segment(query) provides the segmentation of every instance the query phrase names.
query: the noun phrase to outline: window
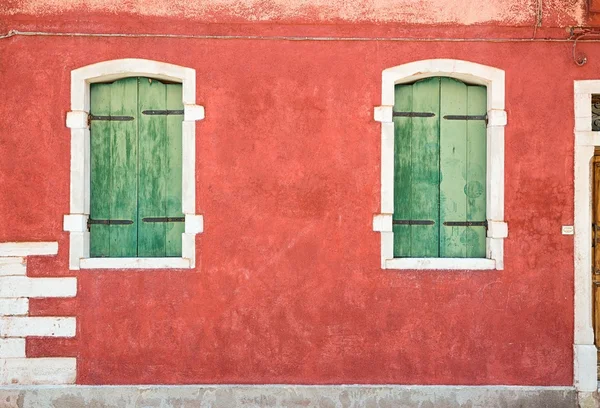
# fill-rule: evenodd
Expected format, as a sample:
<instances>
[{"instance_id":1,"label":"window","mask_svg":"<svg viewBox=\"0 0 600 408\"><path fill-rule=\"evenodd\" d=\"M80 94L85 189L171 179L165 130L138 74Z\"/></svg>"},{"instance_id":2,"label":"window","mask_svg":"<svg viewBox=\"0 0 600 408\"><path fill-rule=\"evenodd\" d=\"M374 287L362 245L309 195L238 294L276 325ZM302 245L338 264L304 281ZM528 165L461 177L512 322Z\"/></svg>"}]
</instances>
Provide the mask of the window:
<instances>
[{"instance_id":1,"label":"window","mask_svg":"<svg viewBox=\"0 0 600 408\"><path fill-rule=\"evenodd\" d=\"M90 257L181 257L182 235L185 220L182 210L181 134L183 115L181 84L163 82L144 77L131 77L108 83L90 84L90 143L91 183L89 228L90 232Z\"/></svg>"},{"instance_id":2,"label":"window","mask_svg":"<svg viewBox=\"0 0 600 408\"><path fill-rule=\"evenodd\" d=\"M64 216L64 230L69 232L69 269L94 268L194 268L196 256L196 235L203 231L203 216L196 213L195 184L195 122L204 118L204 107L195 104L195 70L166 63L140 59L122 59L97 63L73 70L71 74L71 111L67 113L66 126L71 129L70 213Z\"/></svg>"},{"instance_id":3,"label":"window","mask_svg":"<svg viewBox=\"0 0 600 408\"><path fill-rule=\"evenodd\" d=\"M504 127L507 123L504 108L504 71L465 61L440 59L414 62L384 70L382 78L382 106L375 107L375 120L381 122L382 147L381 154L381 213L374 216L373 229L381 234L381 268L386 269L503 269L503 240L507 237L508 228L504 218Z\"/></svg>"},{"instance_id":4,"label":"window","mask_svg":"<svg viewBox=\"0 0 600 408\"><path fill-rule=\"evenodd\" d=\"M394 258L415 257L485 258L486 217L485 208L486 134L485 126L486 112L486 88L478 85L469 85L451 78L433 77L410 84L399 84L395 86L395 101L393 114L395 142L394 163L394 211L393 216Z\"/></svg>"}]
</instances>

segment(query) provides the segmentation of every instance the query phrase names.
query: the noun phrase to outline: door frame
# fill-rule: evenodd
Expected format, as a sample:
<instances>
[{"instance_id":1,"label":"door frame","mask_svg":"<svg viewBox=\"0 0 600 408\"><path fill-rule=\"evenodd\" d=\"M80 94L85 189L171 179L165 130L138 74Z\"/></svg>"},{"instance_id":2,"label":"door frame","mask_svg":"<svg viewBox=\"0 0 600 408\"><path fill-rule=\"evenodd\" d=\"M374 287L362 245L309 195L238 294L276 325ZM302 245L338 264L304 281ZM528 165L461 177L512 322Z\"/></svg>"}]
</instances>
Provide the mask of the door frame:
<instances>
[{"instance_id":1,"label":"door frame","mask_svg":"<svg viewBox=\"0 0 600 408\"><path fill-rule=\"evenodd\" d=\"M574 234L574 385L578 391L592 392L598 390L597 373L597 350L594 344L592 282L591 272L592 258L591 238L592 210L592 163L595 147L600 146L600 132L592 132L592 117L591 102L592 94L600 94L600 80L583 80L574 82Z\"/></svg>"}]
</instances>

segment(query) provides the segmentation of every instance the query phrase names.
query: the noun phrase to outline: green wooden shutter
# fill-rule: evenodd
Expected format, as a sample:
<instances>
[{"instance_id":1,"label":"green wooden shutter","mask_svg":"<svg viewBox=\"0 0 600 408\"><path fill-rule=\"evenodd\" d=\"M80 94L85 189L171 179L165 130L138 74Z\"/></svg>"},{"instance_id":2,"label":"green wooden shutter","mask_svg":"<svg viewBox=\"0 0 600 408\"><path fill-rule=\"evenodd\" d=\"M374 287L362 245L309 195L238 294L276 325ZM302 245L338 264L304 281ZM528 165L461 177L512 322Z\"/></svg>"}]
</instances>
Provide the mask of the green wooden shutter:
<instances>
[{"instance_id":1,"label":"green wooden shutter","mask_svg":"<svg viewBox=\"0 0 600 408\"><path fill-rule=\"evenodd\" d=\"M91 93L90 112L93 118L98 116L98 120L92 120L90 129L91 179L90 216L91 222L124 222L120 224L90 224L90 257L122 257L137 256L137 228L135 221L137 214L137 167L138 159L137 124L135 119L137 115L137 78L126 78L110 84L91 84Z\"/></svg>"},{"instance_id":2,"label":"green wooden shutter","mask_svg":"<svg viewBox=\"0 0 600 408\"><path fill-rule=\"evenodd\" d=\"M485 257L485 222L486 146L485 116L486 110L486 88L481 86L470 86L454 79L437 77L423 80L410 85L397 85L395 91L394 119L395 135L394 210L394 257ZM481 223L476 226L454 225L467 222Z\"/></svg>"},{"instance_id":3,"label":"green wooden shutter","mask_svg":"<svg viewBox=\"0 0 600 408\"><path fill-rule=\"evenodd\" d=\"M91 202L90 249L92 257L150 257L181 256L181 238L184 228L181 198L182 194L182 163L181 138L183 111L181 84L167 84L146 78L128 78L109 84L93 84L91 88ZM97 223L109 219L110 223ZM129 220L129 224L122 223Z\"/></svg>"}]
</instances>

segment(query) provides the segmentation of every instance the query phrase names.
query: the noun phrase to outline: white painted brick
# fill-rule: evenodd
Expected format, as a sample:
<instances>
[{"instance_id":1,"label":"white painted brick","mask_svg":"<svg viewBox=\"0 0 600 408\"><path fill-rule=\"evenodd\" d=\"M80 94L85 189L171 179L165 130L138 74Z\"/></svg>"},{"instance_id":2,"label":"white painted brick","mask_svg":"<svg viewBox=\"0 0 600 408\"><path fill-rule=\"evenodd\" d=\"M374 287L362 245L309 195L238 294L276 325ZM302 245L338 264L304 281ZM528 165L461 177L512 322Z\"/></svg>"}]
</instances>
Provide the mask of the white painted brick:
<instances>
[{"instance_id":1,"label":"white painted brick","mask_svg":"<svg viewBox=\"0 0 600 408\"><path fill-rule=\"evenodd\" d=\"M87 227L88 215L84 214L68 214L64 215L63 224L63 230L71 232L82 232L87 231Z\"/></svg>"},{"instance_id":2,"label":"white painted brick","mask_svg":"<svg viewBox=\"0 0 600 408\"><path fill-rule=\"evenodd\" d=\"M84 129L88 127L88 113L84 111L71 111L67 113L66 120L66 124L67 128L74 129Z\"/></svg>"},{"instance_id":3,"label":"white painted brick","mask_svg":"<svg viewBox=\"0 0 600 408\"><path fill-rule=\"evenodd\" d=\"M27 298L0 298L0 316L12 316L27 315L28 311L29 301Z\"/></svg>"},{"instance_id":4,"label":"white painted brick","mask_svg":"<svg viewBox=\"0 0 600 408\"><path fill-rule=\"evenodd\" d=\"M13 385L19 384L24 385L63 384L71 384L75 383L76 375L76 358L16 358L14 359L0 359L0 384Z\"/></svg>"},{"instance_id":5,"label":"white painted brick","mask_svg":"<svg viewBox=\"0 0 600 408\"><path fill-rule=\"evenodd\" d=\"M6 243L0 243L0 257L16 257L32 255L56 255L58 251L58 242L10 242Z\"/></svg>"},{"instance_id":6,"label":"white painted brick","mask_svg":"<svg viewBox=\"0 0 600 408\"><path fill-rule=\"evenodd\" d=\"M74 337L76 330L76 319L73 317L0 317L0 337L25 337L29 336L52 337Z\"/></svg>"},{"instance_id":7,"label":"white painted brick","mask_svg":"<svg viewBox=\"0 0 600 408\"><path fill-rule=\"evenodd\" d=\"M202 233L204 228L204 224L203 215L189 214L185 214L185 233L192 234L197 234Z\"/></svg>"},{"instance_id":8,"label":"white painted brick","mask_svg":"<svg viewBox=\"0 0 600 408\"><path fill-rule=\"evenodd\" d=\"M184 121L198 121L204 119L205 115L205 111L203 106L192 104L184 104Z\"/></svg>"},{"instance_id":9,"label":"white painted brick","mask_svg":"<svg viewBox=\"0 0 600 408\"><path fill-rule=\"evenodd\" d=\"M0 260L0 276L22 275L26 275L26 262L25 258L21 257L2 257Z\"/></svg>"},{"instance_id":10,"label":"white painted brick","mask_svg":"<svg viewBox=\"0 0 600 408\"><path fill-rule=\"evenodd\" d=\"M24 276L8 276L4 277L0 277L0 297L22 297L35 298L58 297L72 297L76 296L77 290L77 279L72 277L64 278L32 278Z\"/></svg>"},{"instance_id":11,"label":"white painted brick","mask_svg":"<svg viewBox=\"0 0 600 408\"><path fill-rule=\"evenodd\" d=\"M0 358L26 358L26 340L23 338L0 338Z\"/></svg>"}]
</instances>

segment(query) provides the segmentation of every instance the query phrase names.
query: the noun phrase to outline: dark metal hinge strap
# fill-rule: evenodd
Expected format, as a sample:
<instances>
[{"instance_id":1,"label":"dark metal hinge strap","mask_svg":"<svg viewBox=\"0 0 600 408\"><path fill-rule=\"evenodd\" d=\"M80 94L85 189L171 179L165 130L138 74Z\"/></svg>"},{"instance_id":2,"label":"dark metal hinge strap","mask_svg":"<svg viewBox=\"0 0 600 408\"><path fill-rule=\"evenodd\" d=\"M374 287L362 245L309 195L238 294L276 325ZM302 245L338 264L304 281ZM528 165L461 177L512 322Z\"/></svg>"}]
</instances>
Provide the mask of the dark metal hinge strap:
<instances>
[{"instance_id":1,"label":"dark metal hinge strap","mask_svg":"<svg viewBox=\"0 0 600 408\"><path fill-rule=\"evenodd\" d=\"M147 217L142 219L143 222L155 223L158 222L185 222L185 217Z\"/></svg>"},{"instance_id":2,"label":"dark metal hinge strap","mask_svg":"<svg viewBox=\"0 0 600 408\"><path fill-rule=\"evenodd\" d=\"M485 115L447 115L443 116L443 119L452 120L483 120L487 121L487 114Z\"/></svg>"},{"instance_id":3,"label":"dark metal hinge strap","mask_svg":"<svg viewBox=\"0 0 600 408\"><path fill-rule=\"evenodd\" d=\"M182 115L184 114L184 110L145 110L141 112L143 113L141 114L148 115Z\"/></svg>"},{"instance_id":4,"label":"dark metal hinge strap","mask_svg":"<svg viewBox=\"0 0 600 408\"><path fill-rule=\"evenodd\" d=\"M457 221L451 222L453 221L448 221L443 223L443 225L448 226L467 226L469 227L482 226L487 228L488 224L487 221Z\"/></svg>"},{"instance_id":5,"label":"dark metal hinge strap","mask_svg":"<svg viewBox=\"0 0 600 408\"><path fill-rule=\"evenodd\" d=\"M134 116L124 116L102 115L94 115L90 114L89 116L88 114L88 122L93 121L91 120L112 121L130 121L134 120Z\"/></svg>"},{"instance_id":6,"label":"dark metal hinge strap","mask_svg":"<svg viewBox=\"0 0 600 408\"><path fill-rule=\"evenodd\" d=\"M426 112L398 112L394 111L393 114L394 117L434 117L436 113Z\"/></svg>"},{"instance_id":7,"label":"dark metal hinge strap","mask_svg":"<svg viewBox=\"0 0 600 408\"><path fill-rule=\"evenodd\" d=\"M96 225L129 225L135 223L131 220L127 220L105 219L93 219L89 218L87 222L87 227L88 231L90 230L90 226L95 224Z\"/></svg>"},{"instance_id":8,"label":"dark metal hinge strap","mask_svg":"<svg viewBox=\"0 0 600 408\"><path fill-rule=\"evenodd\" d=\"M392 221L393 225L434 225L436 221L428 220L394 220Z\"/></svg>"}]
</instances>

